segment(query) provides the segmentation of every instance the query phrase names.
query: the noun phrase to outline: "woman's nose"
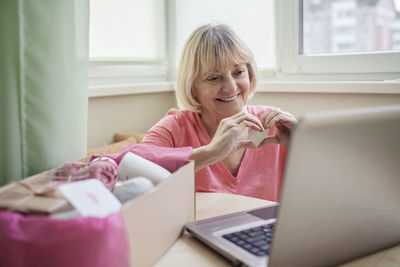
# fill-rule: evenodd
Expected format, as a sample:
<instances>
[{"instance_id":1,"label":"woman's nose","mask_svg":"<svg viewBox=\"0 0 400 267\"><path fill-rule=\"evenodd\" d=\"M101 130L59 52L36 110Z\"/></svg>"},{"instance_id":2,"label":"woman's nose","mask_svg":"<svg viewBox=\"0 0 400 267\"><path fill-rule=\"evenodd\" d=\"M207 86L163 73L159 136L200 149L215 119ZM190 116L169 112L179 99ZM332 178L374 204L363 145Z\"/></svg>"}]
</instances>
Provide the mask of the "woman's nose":
<instances>
[{"instance_id":1,"label":"woman's nose","mask_svg":"<svg viewBox=\"0 0 400 267\"><path fill-rule=\"evenodd\" d=\"M228 92L234 91L233 92L237 90L237 87L235 79L231 76L229 76L224 79L223 87L223 91Z\"/></svg>"}]
</instances>

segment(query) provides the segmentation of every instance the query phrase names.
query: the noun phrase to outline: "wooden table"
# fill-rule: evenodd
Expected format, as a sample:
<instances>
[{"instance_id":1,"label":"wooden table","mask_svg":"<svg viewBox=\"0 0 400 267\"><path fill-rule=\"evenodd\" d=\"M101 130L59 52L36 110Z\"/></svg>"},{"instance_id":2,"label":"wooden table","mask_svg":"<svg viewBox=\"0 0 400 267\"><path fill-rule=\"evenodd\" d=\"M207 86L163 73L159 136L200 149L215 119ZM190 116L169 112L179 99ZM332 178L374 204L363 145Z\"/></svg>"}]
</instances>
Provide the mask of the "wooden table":
<instances>
[{"instance_id":1,"label":"wooden table","mask_svg":"<svg viewBox=\"0 0 400 267\"><path fill-rule=\"evenodd\" d=\"M185 232L180 239L176 241L172 247L164 254L156 264L155 267L178 266L231 266L228 261L195 239L189 234ZM218 193L196 193L196 219L203 219L230 213L274 204L274 202L237 195ZM345 264L341 267L400 267L400 245Z\"/></svg>"}]
</instances>

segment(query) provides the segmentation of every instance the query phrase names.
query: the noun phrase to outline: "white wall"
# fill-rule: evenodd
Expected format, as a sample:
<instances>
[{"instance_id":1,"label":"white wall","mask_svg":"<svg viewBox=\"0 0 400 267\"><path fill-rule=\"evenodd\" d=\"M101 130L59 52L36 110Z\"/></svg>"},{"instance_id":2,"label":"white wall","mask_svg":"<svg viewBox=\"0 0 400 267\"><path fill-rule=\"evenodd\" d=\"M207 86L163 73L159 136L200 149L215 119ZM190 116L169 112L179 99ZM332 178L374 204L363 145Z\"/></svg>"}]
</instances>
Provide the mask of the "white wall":
<instances>
[{"instance_id":1,"label":"white wall","mask_svg":"<svg viewBox=\"0 0 400 267\"><path fill-rule=\"evenodd\" d=\"M173 92L166 92L162 93L136 94L118 96L104 97L93 97L89 99L88 130L88 147L91 148L102 146L113 142L113 134L117 132L141 132L143 133L164 116L169 109L176 106L175 98ZM249 101L249 104L263 104L277 106L292 113L297 117L307 112L355 107L371 106L395 104L400 104L400 94L359 94L355 93L351 94L347 93L293 93L289 92L279 93L261 92L255 94L253 98Z\"/></svg>"}]
</instances>

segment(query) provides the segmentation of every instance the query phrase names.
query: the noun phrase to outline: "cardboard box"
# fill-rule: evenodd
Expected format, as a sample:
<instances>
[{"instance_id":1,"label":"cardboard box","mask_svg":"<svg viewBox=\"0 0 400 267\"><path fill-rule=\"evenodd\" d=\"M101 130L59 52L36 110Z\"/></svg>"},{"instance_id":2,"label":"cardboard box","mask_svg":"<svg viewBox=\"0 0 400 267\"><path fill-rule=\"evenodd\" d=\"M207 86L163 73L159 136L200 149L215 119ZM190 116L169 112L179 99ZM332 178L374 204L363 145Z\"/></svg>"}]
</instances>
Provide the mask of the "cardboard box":
<instances>
[{"instance_id":1,"label":"cardboard box","mask_svg":"<svg viewBox=\"0 0 400 267\"><path fill-rule=\"evenodd\" d=\"M169 248L181 235L183 231L183 227L186 223L195 219L195 193L194 170L194 162L190 162L171 175L172 176L145 193L123 204L121 212L128 236L130 249L130 260L131 266L152 266ZM65 205L66 200L61 198L56 198L60 195L44 196L35 196L30 194L30 190L36 192L46 186L46 171L23 180L23 186L14 184L0 188L1 193L10 192L17 197L21 197L19 193L27 184L29 188L28 194L22 201L18 200L18 210L28 212L33 212L37 211L51 213L55 203L59 206ZM33 202L37 203L35 205L29 204ZM42 206L46 206L45 210Z\"/></svg>"},{"instance_id":2,"label":"cardboard box","mask_svg":"<svg viewBox=\"0 0 400 267\"><path fill-rule=\"evenodd\" d=\"M151 266L162 256L183 233L183 227L186 223L195 219L195 197L194 162L190 162L172 174L172 177L161 183L154 188L142 195L125 203L122 208L122 213L128 234L130 246L131 266Z\"/></svg>"}]
</instances>

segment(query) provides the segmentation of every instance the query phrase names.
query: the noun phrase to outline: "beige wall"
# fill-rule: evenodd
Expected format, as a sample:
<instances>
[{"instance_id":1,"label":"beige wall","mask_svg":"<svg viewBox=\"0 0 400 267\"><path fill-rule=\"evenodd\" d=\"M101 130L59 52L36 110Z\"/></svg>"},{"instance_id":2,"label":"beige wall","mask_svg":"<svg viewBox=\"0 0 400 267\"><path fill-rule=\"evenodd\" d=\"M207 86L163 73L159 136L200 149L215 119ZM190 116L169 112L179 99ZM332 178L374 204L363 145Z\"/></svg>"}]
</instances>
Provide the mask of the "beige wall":
<instances>
[{"instance_id":1,"label":"beige wall","mask_svg":"<svg viewBox=\"0 0 400 267\"><path fill-rule=\"evenodd\" d=\"M139 132L144 133L153 125L160 120L170 108L175 106L175 97L173 92L168 92L164 93L138 94L107 97L95 97L89 99L88 116L88 148L99 147L113 142L113 134L117 132Z\"/></svg>"},{"instance_id":2,"label":"beige wall","mask_svg":"<svg viewBox=\"0 0 400 267\"><path fill-rule=\"evenodd\" d=\"M297 117L298 117L307 112L338 109L343 109L355 107L376 106L381 105L400 104L400 94L365 94L321 93L257 93L249 102L249 104L265 104L279 107L290 112Z\"/></svg>"},{"instance_id":3,"label":"beige wall","mask_svg":"<svg viewBox=\"0 0 400 267\"><path fill-rule=\"evenodd\" d=\"M89 99L88 129L88 147L92 148L101 146L111 143L115 132L145 132L162 117L171 108L176 106L175 98L173 92L167 92L163 93L139 94L119 96L105 97L95 97ZM277 106L292 113L297 117L307 112L355 107L372 106L394 104L400 104L400 94L364 94L320 93L266 93L262 92L256 94L249 102L249 104L261 104Z\"/></svg>"}]
</instances>

